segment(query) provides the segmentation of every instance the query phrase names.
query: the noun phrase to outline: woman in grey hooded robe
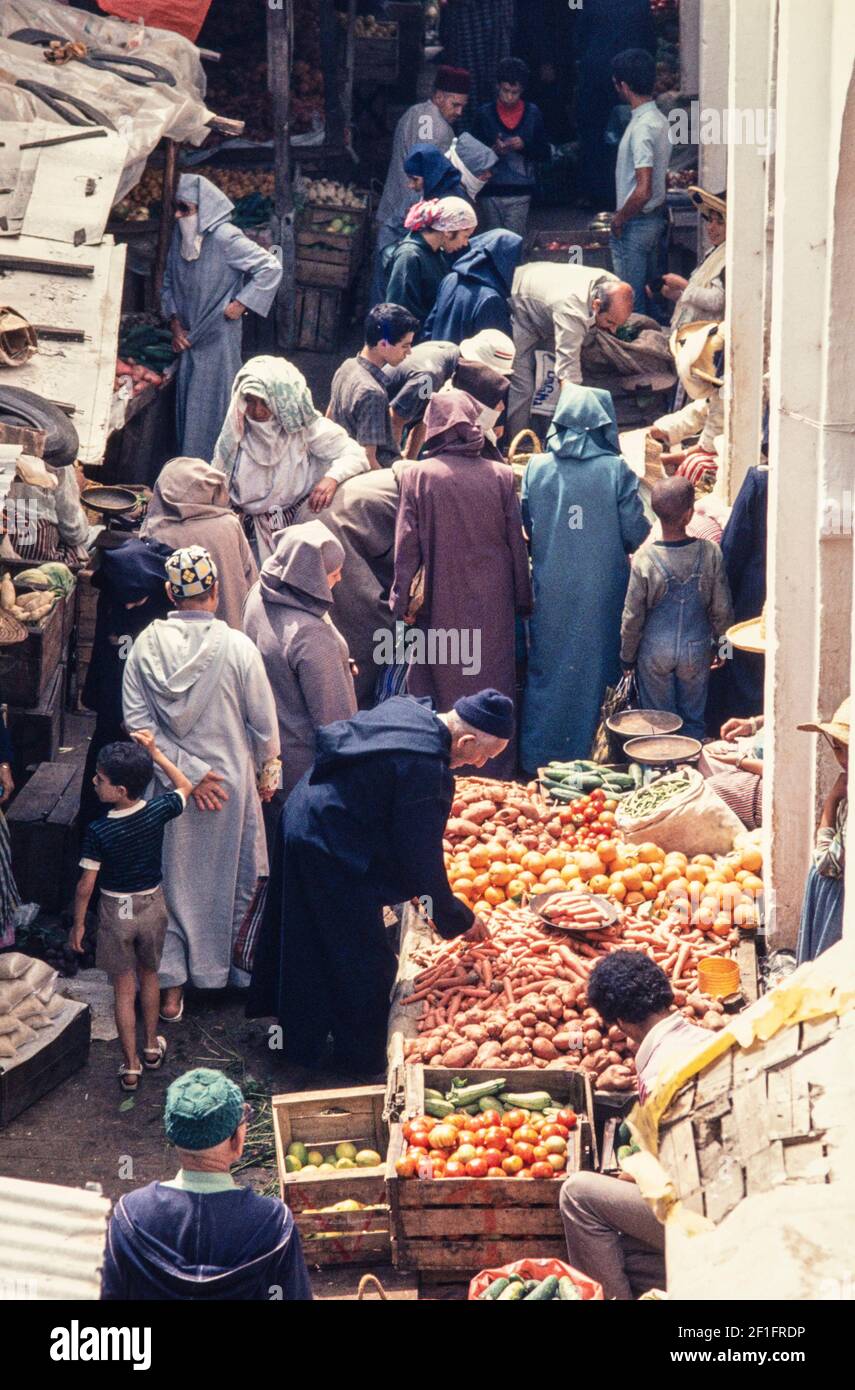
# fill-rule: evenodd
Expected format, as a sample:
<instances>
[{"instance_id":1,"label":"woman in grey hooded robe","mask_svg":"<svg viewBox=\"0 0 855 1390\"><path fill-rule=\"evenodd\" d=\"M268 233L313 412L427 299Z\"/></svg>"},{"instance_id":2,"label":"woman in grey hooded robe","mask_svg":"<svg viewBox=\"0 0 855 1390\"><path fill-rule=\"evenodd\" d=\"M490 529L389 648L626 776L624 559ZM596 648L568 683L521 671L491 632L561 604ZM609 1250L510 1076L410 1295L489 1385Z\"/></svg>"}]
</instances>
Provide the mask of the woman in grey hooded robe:
<instances>
[{"instance_id":1,"label":"woman in grey hooded robe","mask_svg":"<svg viewBox=\"0 0 855 1390\"><path fill-rule=\"evenodd\" d=\"M229 221L234 205L213 183L198 174L183 174L178 181L175 227L165 269L161 299L162 311L173 333L173 348L180 354L176 400L178 436L182 455L210 460L228 408L232 383L241 365L241 317L247 308L266 317L282 277L282 268L273 255L256 244Z\"/></svg>"},{"instance_id":2,"label":"woman in grey hooded robe","mask_svg":"<svg viewBox=\"0 0 855 1390\"><path fill-rule=\"evenodd\" d=\"M333 602L332 589L340 578L345 558L344 548L320 520L294 525L279 534L274 554L262 565L259 582L249 591L244 608L243 629L261 653L276 702L282 758L282 798L274 798L272 805L286 797L314 761L316 731L324 725L354 716L357 706L347 644L329 618Z\"/></svg>"}]
</instances>

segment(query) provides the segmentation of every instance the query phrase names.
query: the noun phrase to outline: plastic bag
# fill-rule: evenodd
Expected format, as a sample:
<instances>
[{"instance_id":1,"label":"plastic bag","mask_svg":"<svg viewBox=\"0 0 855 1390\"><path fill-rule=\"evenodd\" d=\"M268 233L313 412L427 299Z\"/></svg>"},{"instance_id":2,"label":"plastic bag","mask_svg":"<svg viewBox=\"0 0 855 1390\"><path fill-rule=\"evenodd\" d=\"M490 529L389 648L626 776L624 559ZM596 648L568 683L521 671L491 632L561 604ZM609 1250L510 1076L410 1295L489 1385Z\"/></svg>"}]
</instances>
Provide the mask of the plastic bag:
<instances>
[{"instance_id":1,"label":"plastic bag","mask_svg":"<svg viewBox=\"0 0 855 1390\"><path fill-rule=\"evenodd\" d=\"M476 1301L494 1280L513 1274L519 1274L524 1278L542 1280L552 1275L558 1278L570 1277L579 1291L583 1301L604 1301L604 1293L601 1285L565 1263L551 1259L525 1259L509 1264L503 1267L482 1271L471 1280L468 1293L468 1301Z\"/></svg>"},{"instance_id":2,"label":"plastic bag","mask_svg":"<svg viewBox=\"0 0 855 1390\"><path fill-rule=\"evenodd\" d=\"M591 753L591 760L602 763L615 763L623 761L623 745L621 740L607 728L607 720L629 708L633 708L637 702L636 679L633 671L623 673L616 686L607 687L602 706L600 723L594 737Z\"/></svg>"},{"instance_id":3,"label":"plastic bag","mask_svg":"<svg viewBox=\"0 0 855 1390\"><path fill-rule=\"evenodd\" d=\"M629 842L640 843L650 840L665 851L678 850L690 857L700 853L711 855L724 854L731 850L736 836L744 833L744 825L696 769L683 769L688 782L687 789L665 802L650 816L635 820L627 810L625 801L618 802L616 823Z\"/></svg>"}]
</instances>

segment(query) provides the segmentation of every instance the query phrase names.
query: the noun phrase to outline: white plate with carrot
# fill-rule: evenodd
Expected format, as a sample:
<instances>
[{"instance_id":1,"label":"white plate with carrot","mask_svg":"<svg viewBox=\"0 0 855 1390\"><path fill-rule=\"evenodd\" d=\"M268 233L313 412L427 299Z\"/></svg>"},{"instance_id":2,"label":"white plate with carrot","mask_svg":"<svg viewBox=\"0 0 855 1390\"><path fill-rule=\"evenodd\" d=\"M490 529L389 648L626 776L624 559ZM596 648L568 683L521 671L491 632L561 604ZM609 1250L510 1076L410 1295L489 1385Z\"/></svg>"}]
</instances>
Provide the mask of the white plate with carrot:
<instances>
[{"instance_id":1,"label":"white plate with carrot","mask_svg":"<svg viewBox=\"0 0 855 1390\"><path fill-rule=\"evenodd\" d=\"M604 930L619 920L619 911L607 897L564 890L555 890L534 897L530 902L530 907L548 925L556 929L582 934Z\"/></svg>"}]
</instances>

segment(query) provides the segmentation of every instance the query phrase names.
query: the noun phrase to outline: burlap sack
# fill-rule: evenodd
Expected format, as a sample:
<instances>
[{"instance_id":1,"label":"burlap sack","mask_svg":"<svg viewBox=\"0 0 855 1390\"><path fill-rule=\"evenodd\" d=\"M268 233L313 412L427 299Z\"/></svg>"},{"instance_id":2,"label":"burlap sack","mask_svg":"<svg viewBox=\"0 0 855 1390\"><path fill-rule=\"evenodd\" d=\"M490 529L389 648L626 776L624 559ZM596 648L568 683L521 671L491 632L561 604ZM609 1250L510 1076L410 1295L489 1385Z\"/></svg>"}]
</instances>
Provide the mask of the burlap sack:
<instances>
[{"instance_id":1,"label":"burlap sack","mask_svg":"<svg viewBox=\"0 0 855 1390\"><path fill-rule=\"evenodd\" d=\"M0 305L0 365L11 367L21 366L27 363L37 351L38 345L35 331L26 319L11 307Z\"/></svg>"}]
</instances>

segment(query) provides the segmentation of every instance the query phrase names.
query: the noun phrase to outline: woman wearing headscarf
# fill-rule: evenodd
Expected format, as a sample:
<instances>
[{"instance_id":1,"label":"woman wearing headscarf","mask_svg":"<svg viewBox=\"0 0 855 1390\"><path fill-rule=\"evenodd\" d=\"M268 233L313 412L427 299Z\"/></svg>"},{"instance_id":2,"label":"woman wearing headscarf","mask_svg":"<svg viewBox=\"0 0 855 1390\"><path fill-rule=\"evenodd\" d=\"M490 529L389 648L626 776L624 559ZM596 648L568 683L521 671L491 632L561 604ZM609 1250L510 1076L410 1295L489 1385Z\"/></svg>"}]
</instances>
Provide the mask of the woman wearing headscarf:
<instances>
[{"instance_id":1,"label":"woman wearing headscarf","mask_svg":"<svg viewBox=\"0 0 855 1390\"><path fill-rule=\"evenodd\" d=\"M406 195L398 205L388 209L382 221L378 222L374 275L371 288L372 304L382 302L385 292L384 252L406 236L405 217L414 203L450 196L465 197L460 172L450 160L434 143L420 142L414 146L402 163L407 179Z\"/></svg>"},{"instance_id":2,"label":"woman wearing headscarf","mask_svg":"<svg viewBox=\"0 0 855 1390\"><path fill-rule=\"evenodd\" d=\"M406 640L412 654L406 687L411 695L431 697L437 709L449 708L456 700L487 684L513 700L515 691L515 615L530 612L531 596L527 555L512 470L485 454L485 436L479 422L480 406L461 390L441 391L432 398L426 414L426 443L430 456L402 472L395 542L395 575L390 601L395 620L405 620L411 609L411 591L419 571L423 566L423 601L415 617L415 632ZM487 766L487 775L512 777L517 763L513 743Z\"/></svg>"},{"instance_id":3,"label":"woman wearing headscarf","mask_svg":"<svg viewBox=\"0 0 855 1390\"><path fill-rule=\"evenodd\" d=\"M318 413L304 376L283 357L261 356L250 359L235 376L227 417L214 449L212 465L226 476L230 500L241 513L259 564L274 552L273 533L292 524L303 502L315 513L328 506L341 482L370 468L364 449L347 435L345 429Z\"/></svg>"},{"instance_id":4,"label":"woman wearing headscarf","mask_svg":"<svg viewBox=\"0 0 855 1390\"><path fill-rule=\"evenodd\" d=\"M215 616L237 629L241 628L243 606L246 596L257 577L257 567L239 519L230 507L228 489L222 473L201 459L179 457L169 461L158 476L140 533L141 537L157 540L171 552L194 544L202 546L211 556L217 568L219 601Z\"/></svg>"},{"instance_id":5,"label":"woman wearing headscarf","mask_svg":"<svg viewBox=\"0 0 855 1390\"><path fill-rule=\"evenodd\" d=\"M523 239L513 231L493 230L474 237L440 284L433 309L425 325L425 330L429 337L459 343L485 329L496 329L509 336L513 333L509 302L514 276L522 254Z\"/></svg>"},{"instance_id":6,"label":"woman wearing headscarf","mask_svg":"<svg viewBox=\"0 0 855 1390\"><path fill-rule=\"evenodd\" d=\"M709 249L688 279L674 273L664 274L661 294L674 303L671 325L672 330L682 328L685 324L706 321L721 321L725 318L726 192L712 194L697 186L687 188L688 195L699 209L709 243Z\"/></svg>"},{"instance_id":7,"label":"woman wearing headscarf","mask_svg":"<svg viewBox=\"0 0 855 1390\"><path fill-rule=\"evenodd\" d=\"M122 684L126 660L134 640L155 618L165 618L171 606L165 590L166 577L165 562L172 550L155 539L144 540L132 536L117 548L100 550L98 566L92 576L92 584L98 591L95 633L90 661L81 697L82 704L96 714L96 723L88 747L81 794L79 825L81 829L104 813L104 807L97 797L92 782L99 753L106 744L125 738L122 705Z\"/></svg>"},{"instance_id":8,"label":"woman wearing headscarf","mask_svg":"<svg viewBox=\"0 0 855 1390\"><path fill-rule=\"evenodd\" d=\"M485 192L486 186L493 176L494 167L498 162L498 154L487 145L468 132L464 132L454 142L448 152L448 159L459 174L462 182L463 194L474 204L479 195Z\"/></svg>"},{"instance_id":9,"label":"woman wearing headscarf","mask_svg":"<svg viewBox=\"0 0 855 1390\"><path fill-rule=\"evenodd\" d=\"M260 651L276 701L280 736L282 767L282 794L280 804L314 762L316 729L355 714L357 706L347 644L331 621L334 587L340 581L345 557L343 546L319 520L294 525L278 535L275 552L263 564L257 584L251 589L244 608L243 629Z\"/></svg>"},{"instance_id":10,"label":"woman wearing headscarf","mask_svg":"<svg viewBox=\"0 0 855 1390\"><path fill-rule=\"evenodd\" d=\"M644 514L636 476L621 457L614 406L608 391L566 384L547 437L548 453L532 458L525 472L522 489L523 522L530 541L535 608L530 631L530 650L521 729L521 764L529 773L550 761L588 758L607 686L616 683L620 673L620 628L629 575L628 557L644 542L651 528Z\"/></svg>"},{"instance_id":11,"label":"woman wearing headscarf","mask_svg":"<svg viewBox=\"0 0 855 1390\"><path fill-rule=\"evenodd\" d=\"M437 200L419 202L406 214L405 223L408 235L391 250L386 263L389 271L385 300L408 309L423 325L435 302L440 283L450 268L448 256L464 249L477 224L477 218L470 204L460 197L448 197Z\"/></svg>"},{"instance_id":12,"label":"woman wearing headscarf","mask_svg":"<svg viewBox=\"0 0 855 1390\"><path fill-rule=\"evenodd\" d=\"M198 174L183 174L178 180L174 230L165 269L161 299L162 312L172 330L174 350L180 355L176 399L178 436L182 453L209 461L229 404L229 386L241 364L241 317L248 308L265 317L269 312L283 273L276 257L256 244L229 221L234 205L213 183Z\"/></svg>"}]
</instances>

